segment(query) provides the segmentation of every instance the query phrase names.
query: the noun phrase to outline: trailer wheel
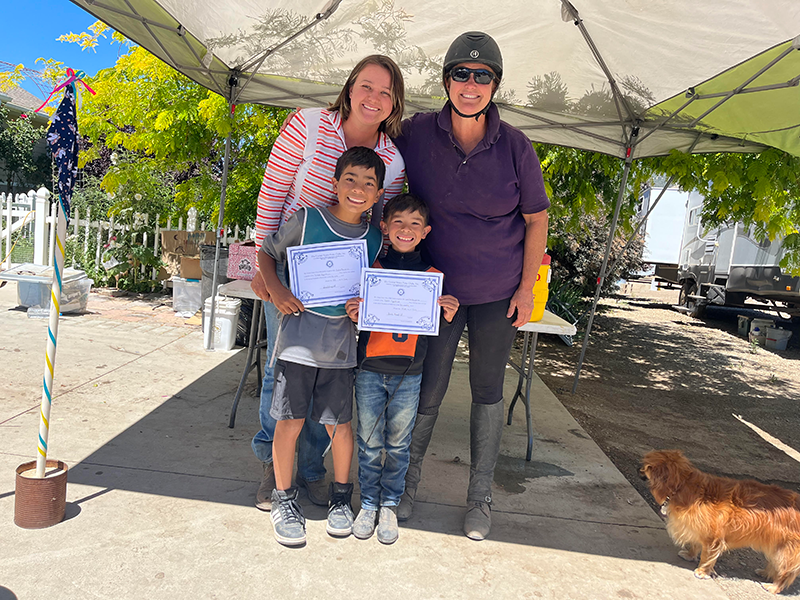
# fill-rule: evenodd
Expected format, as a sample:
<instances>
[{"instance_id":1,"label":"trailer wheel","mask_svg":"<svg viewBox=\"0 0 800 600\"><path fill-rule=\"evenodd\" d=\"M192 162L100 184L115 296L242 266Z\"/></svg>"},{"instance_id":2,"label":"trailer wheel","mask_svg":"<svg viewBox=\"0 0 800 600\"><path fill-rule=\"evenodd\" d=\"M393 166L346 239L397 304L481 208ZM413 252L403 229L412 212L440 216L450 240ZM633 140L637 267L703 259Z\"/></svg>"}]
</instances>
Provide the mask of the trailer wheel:
<instances>
[{"instance_id":1,"label":"trailer wheel","mask_svg":"<svg viewBox=\"0 0 800 600\"><path fill-rule=\"evenodd\" d=\"M689 309L688 315L691 317L701 319L705 314L706 304L703 302L699 302L695 299L690 297L698 294L698 287L696 282L692 280L684 281L679 294L679 303Z\"/></svg>"}]
</instances>

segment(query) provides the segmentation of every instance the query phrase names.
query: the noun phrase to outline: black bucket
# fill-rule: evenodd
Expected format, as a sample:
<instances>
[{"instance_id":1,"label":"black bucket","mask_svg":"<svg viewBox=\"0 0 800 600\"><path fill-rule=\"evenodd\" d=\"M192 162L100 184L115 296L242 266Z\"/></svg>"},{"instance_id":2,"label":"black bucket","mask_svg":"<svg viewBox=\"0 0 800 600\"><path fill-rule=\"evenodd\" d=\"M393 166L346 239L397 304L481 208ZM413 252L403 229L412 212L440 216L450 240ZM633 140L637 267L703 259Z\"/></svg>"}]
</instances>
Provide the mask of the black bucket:
<instances>
[{"instance_id":1,"label":"black bucket","mask_svg":"<svg viewBox=\"0 0 800 600\"><path fill-rule=\"evenodd\" d=\"M252 321L254 317L253 312L254 304L254 300L242 298L241 303L237 327L236 340L236 345L240 346L247 347L249 340L249 332ZM256 313L255 318L257 319L258 315Z\"/></svg>"}]
</instances>

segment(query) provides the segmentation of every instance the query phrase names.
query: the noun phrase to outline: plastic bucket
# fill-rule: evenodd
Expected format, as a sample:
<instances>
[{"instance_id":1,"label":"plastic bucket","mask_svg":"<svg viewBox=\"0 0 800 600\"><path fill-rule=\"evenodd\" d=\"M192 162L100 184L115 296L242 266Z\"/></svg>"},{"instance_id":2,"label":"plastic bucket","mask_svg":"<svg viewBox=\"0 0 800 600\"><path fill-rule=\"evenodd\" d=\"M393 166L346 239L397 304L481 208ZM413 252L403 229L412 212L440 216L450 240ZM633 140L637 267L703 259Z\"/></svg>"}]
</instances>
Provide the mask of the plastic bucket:
<instances>
[{"instance_id":1,"label":"plastic bucket","mask_svg":"<svg viewBox=\"0 0 800 600\"><path fill-rule=\"evenodd\" d=\"M788 342L793 332L778 328L770 327L766 329L766 340L765 344L766 348L774 350L786 350Z\"/></svg>"},{"instance_id":2,"label":"plastic bucket","mask_svg":"<svg viewBox=\"0 0 800 600\"><path fill-rule=\"evenodd\" d=\"M239 313L241 302L238 298L229 298L222 296L216 296L216 302L213 341L215 350L231 350L235 345ZM209 326L212 300L210 296L205 302L203 317L203 325L205 346L209 347L211 331Z\"/></svg>"},{"instance_id":3,"label":"plastic bucket","mask_svg":"<svg viewBox=\"0 0 800 600\"><path fill-rule=\"evenodd\" d=\"M533 288L534 298L534 306L530 321L533 322L542 320L549 294L549 285L551 274L550 266L551 262L551 257L546 254L543 257L542 263L537 274L537 278Z\"/></svg>"},{"instance_id":4,"label":"plastic bucket","mask_svg":"<svg viewBox=\"0 0 800 600\"><path fill-rule=\"evenodd\" d=\"M214 262L216 251L216 246L204 244L200 246L200 264L202 273L201 286L201 306L205 307L206 300L212 295L212 291L214 267ZM217 270L217 285L221 285L232 280L227 276L228 267L229 247L220 245L220 258Z\"/></svg>"},{"instance_id":5,"label":"plastic bucket","mask_svg":"<svg viewBox=\"0 0 800 600\"><path fill-rule=\"evenodd\" d=\"M186 312L194 314L201 306L201 283L198 281L189 280L177 277L172 277L173 289L173 311L184 313Z\"/></svg>"},{"instance_id":6,"label":"plastic bucket","mask_svg":"<svg viewBox=\"0 0 800 600\"><path fill-rule=\"evenodd\" d=\"M753 318L750 323L750 331L757 327L760 329L762 336L766 333L767 328L775 326L775 321L771 319L757 318Z\"/></svg>"}]
</instances>

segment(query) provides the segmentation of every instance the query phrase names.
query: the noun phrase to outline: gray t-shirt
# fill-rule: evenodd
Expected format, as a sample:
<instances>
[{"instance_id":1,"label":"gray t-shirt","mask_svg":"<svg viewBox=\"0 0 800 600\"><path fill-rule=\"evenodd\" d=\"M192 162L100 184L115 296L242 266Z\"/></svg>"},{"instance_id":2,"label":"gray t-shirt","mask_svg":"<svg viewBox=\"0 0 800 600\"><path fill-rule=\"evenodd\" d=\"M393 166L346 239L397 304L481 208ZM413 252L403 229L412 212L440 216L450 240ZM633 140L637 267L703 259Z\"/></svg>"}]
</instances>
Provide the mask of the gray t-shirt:
<instances>
[{"instance_id":1,"label":"gray t-shirt","mask_svg":"<svg viewBox=\"0 0 800 600\"><path fill-rule=\"evenodd\" d=\"M348 316L328 317L306 310L298 315L283 315L276 343L274 356L282 360L314 367L334 369L355 367L357 363L356 338L356 327ZM286 252L287 247L300 245L306 213L305 209L300 209L292 215L278 231L265 237L262 244L262 249L277 262L279 271L285 270ZM335 232L343 237L355 239L360 238L368 228L367 223L353 224L342 221L333 215L326 207L321 212L326 221ZM278 273L285 283L284 273Z\"/></svg>"}]
</instances>

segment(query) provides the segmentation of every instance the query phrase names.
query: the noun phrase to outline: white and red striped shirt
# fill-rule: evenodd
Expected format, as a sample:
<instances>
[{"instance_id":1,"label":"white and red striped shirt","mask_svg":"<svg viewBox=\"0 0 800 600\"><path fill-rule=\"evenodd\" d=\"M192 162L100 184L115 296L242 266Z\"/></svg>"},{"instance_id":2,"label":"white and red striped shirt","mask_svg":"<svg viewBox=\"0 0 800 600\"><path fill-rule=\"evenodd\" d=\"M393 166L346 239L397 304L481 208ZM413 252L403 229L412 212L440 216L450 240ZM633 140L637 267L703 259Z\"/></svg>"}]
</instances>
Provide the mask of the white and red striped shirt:
<instances>
[{"instance_id":1,"label":"white and red striped shirt","mask_svg":"<svg viewBox=\"0 0 800 600\"><path fill-rule=\"evenodd\" d=\"M322 109L305 109L298 112L279 136L272 149L259 193L256 222L256 244L260 247L265 236L275 232L299 207L308 206L322 208L337 204L337 196L333 193L332 181L337 160L346 149L344 133L339 112ZM387 166L384 184L384 199L374 207L372 211L382 211L384 201L401 193L405 176L405 166L401 154L388 136L380 132L375 150ZM315 151L312 156L305 158L309 123L318 123Z\"/></svg>"}]
</instances>

